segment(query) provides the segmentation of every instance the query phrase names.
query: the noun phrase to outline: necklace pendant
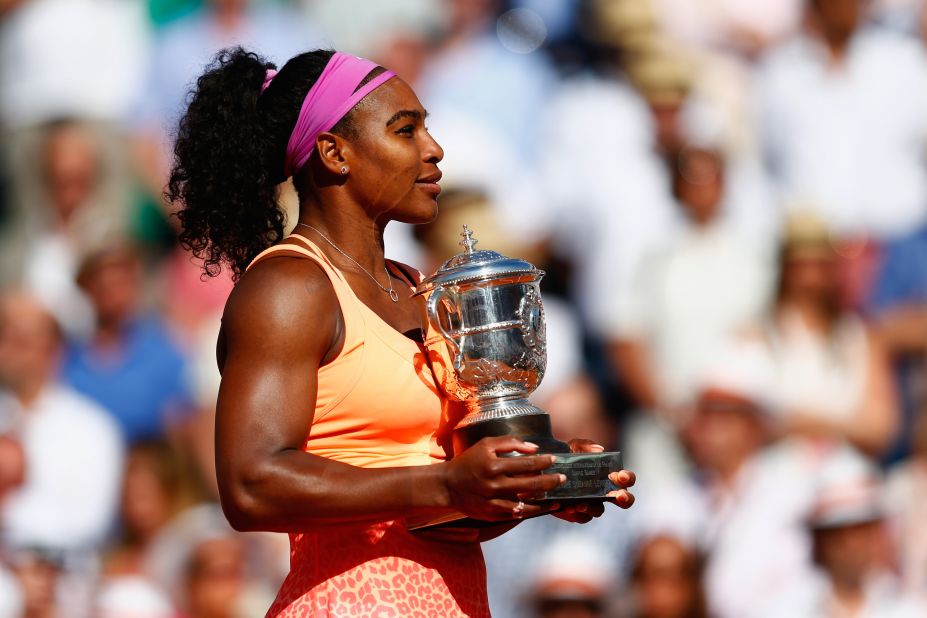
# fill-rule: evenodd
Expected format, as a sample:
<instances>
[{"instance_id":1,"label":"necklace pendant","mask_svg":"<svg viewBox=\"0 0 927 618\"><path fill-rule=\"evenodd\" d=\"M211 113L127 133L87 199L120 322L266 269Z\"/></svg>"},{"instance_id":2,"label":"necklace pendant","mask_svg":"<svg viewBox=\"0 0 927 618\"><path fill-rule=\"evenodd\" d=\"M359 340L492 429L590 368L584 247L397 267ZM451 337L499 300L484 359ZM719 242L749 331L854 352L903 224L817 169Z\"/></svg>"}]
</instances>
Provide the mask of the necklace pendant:
<instances>
[{"instance_id":1,"label":"necklace pendant","mask_svg":"<svg viewBox=\"0 0 927 618\"><path fill-rule=\"evenodd\" d=\"M398 303L399 301L399 296L397 292L393 289L389 289L388 292L391 299L394 303Z\"/></svg>"}]
</instances>

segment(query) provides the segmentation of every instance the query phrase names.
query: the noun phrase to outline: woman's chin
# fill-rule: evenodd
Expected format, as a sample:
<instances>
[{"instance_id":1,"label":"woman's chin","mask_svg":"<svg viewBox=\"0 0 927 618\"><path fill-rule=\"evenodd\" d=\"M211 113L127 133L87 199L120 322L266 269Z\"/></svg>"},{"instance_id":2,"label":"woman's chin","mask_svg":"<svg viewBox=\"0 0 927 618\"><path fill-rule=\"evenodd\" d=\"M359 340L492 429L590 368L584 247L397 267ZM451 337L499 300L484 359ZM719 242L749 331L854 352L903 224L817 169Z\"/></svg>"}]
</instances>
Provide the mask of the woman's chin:
<instances>
[{"instance_id":1,"label":"woman's chin","mask_svg":"<svg viewBox=\"0 0 927 618\"><path fill-rule=\"evenodd\" d=\"M418 225L430 223L435 219L439 211L436 198L425 204L418 204L413 208L404 209L393 213L391 220L414 225Z\"/></svg>"}]
</instances>

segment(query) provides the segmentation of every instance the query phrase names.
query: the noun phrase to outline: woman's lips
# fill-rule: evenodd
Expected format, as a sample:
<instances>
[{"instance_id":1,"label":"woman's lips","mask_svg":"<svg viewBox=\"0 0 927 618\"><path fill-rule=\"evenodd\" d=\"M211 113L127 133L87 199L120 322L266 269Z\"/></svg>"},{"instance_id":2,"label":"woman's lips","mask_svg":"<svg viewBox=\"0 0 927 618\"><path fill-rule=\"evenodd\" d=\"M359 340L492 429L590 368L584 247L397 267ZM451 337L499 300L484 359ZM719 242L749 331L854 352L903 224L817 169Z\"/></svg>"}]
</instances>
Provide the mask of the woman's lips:
<instances>
[{"instance_id":1,"label":"woman's lips","mask_svg":"<svg viewBox=\"0 0 927 618\"><path fill-rule=\"evenodd\" d=\"M439 195L441 191L440 185L436 182L426 182L418 181L414 184L418 187L427 193L431 194L435 196Z\"/></svg>"}]
</instances>

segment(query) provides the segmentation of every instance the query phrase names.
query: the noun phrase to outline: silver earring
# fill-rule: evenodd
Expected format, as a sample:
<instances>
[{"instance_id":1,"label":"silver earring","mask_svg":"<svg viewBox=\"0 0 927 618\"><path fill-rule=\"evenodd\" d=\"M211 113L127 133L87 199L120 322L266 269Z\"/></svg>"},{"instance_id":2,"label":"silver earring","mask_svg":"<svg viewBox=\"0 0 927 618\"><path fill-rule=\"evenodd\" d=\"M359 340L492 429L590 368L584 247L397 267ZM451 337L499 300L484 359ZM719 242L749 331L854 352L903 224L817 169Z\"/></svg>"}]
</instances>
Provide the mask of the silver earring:
<instances>
[{"instance_id":1,"label":"silver earring","mask_svg":"<svg viewBox=\"0 0 927 618\"><path fill-rule=\"evenodd\" d=\"M346 175L348 172L348 170L346 166L342 166L341 169L341 173L342 175Z\"/></svg>"}]
</instances>

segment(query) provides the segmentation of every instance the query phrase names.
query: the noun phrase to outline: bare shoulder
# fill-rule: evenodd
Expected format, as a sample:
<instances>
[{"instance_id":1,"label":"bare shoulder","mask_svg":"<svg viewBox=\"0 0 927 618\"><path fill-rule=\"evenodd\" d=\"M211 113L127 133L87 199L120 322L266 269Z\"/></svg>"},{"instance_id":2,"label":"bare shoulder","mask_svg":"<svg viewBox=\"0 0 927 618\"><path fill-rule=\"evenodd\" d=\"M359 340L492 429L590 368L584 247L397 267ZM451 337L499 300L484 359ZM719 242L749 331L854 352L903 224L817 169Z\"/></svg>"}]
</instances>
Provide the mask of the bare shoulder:
<instances>
[{"instance_id":1,"label":"bare shoulder","mask_svg":"<svg viewBox=\"0 0 927 618\"><path fill-rule=\"evenodd\" d=\"M229 296L224 312L220 345L227 348L242 345L249 347L273 346L286 351L323 355L330 346L337 331L339 304L333 287L323 269L310 259L283 255L269 257L244 274Z\"/></svg>"}]
</instances>

